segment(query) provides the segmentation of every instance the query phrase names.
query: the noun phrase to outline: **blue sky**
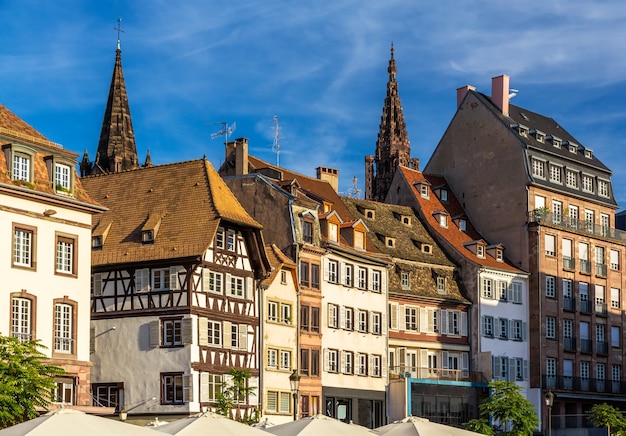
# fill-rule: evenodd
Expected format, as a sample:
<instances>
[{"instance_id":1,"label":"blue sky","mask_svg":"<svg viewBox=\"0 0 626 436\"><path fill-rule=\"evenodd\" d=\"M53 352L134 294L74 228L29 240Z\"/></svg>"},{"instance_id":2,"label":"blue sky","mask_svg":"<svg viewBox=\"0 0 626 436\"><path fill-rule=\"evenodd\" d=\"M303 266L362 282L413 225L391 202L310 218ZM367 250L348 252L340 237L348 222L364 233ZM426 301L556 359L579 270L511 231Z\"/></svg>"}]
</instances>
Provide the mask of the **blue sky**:
<instances>
[{"instance_id":1,"label":"blue sky","mask_svg":"<svg viewBox=\"0 0 626 436\"><path fill-rule=\"evenodd\" d=\"M340 169L340 192L348 192L355 176L359 189L364 190L364 156L374 151L386 88L390 43L394 42L398 83L413 155L420 158L423 168L455 112L456 88L469 84L490 95L492 76L510 74L512 87L519 90L512 103L555 119L613 170L614 191L621 208L626 207L626 8L621 0L591 1L569 0L510 2L479 0L400 1L390 0L282 1L172 1L150 0L65 1L6 0L0 1L0 102L53 141L81 154L86 149L94 159L115 56L117 19L122 17L122 60L139 156L142 162L149 147L154 164L207 157L217 168L224 159L224 137L210 139L224 121L237 126L231 138L248 137L251 153L275 165L273 116L279 116L280 166L312 176L319 165Z\"/></svg>"}]
</instances>

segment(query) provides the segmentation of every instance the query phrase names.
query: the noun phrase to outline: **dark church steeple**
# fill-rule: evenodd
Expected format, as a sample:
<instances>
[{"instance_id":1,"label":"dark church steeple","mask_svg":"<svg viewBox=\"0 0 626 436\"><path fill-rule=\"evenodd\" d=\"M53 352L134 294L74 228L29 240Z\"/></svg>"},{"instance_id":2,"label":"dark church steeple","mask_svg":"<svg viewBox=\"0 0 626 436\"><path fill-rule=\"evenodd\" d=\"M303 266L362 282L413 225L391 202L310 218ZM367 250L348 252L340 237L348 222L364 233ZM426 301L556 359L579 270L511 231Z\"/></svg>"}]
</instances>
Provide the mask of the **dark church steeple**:
<instances>
[{"instance_id":1,"label":"dark church steeple","mask_svg":"<svg viewBox=\"0 0 626 436\"><path fill-rule=\"evenodd\" d=\"M365 156L366 187L365 198L377 201L384 201L398 165L401 165L417 169L419 165L419 159L410 157L410 144L398 91L398 84L396 80L397 67L394 57L394 48L392 43L391 48L391 55L388 67L389 79L387 85L387 91L380 123L375 156Z\"/></svg>"},{"instance_id":2,"label":"dark church steeple","mask_svg":"<svg viewBox=\"0 0 626 436\"><path fill-rule=\"evenodd\" d=\"M134 134L128 99L121 62L120 32L122 32L119 19L117 29L118 37L115 63L105 111L95 160L91 168L84 162L81 166L82 175L118 172L139 167ZM85 172L89 169L89 173Z\"/></svg>"}]
</instances>

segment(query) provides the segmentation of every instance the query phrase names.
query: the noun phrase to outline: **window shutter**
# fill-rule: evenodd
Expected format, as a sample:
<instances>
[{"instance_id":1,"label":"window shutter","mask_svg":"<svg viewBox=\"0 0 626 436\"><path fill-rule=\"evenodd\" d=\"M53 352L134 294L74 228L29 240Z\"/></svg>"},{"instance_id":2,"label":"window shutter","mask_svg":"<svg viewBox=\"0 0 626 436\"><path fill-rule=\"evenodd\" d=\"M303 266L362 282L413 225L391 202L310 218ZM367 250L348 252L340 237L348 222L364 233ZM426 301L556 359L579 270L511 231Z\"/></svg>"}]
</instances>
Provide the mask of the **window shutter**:
<instances>
[{"instance_id":1,"label":"window shutter","mask_svg":"<svg viewBox=\"0 0 626 436\"><path fill-rule=\"evenodd\" d=\"M150 272L148 268L143 269L139 269L135 271L135 292L150 292Z\"/></svg>"},{"instance_id":2,"label":"window shutter","mask_svg":"<svg viewBox=\"0 0 626 436\"><path fill-rule=\"evenodd\" d=\"M417 376L421 378L421 373L424 369L428 368L428 350L426 349L420 349L420 368L419 372Z\"/></svg>"},{"instance_id":3,"label":"window shutter","mask_svg":"<svg viewBox=\"0 0 626 436\"><path fill-rule=\"evenodd\" d=\"M507 290L507 301L512 302L516 301L515 300L514 291L514 287L513 283L512 283L508 285Z\"/></svg>"},{"instance_id":4,"label":"window shutter","mask_svg":"<svg viewBox=\"0 0 626 436\"><path fill-rule=\"evenodd\" d=\"M485 322L486 316L484 315L481 316L480 325L480 329L479 327L480 334L481 336L485 336Z\"/></svg>"},{"instance_id":5,"label":"window shutter","mask_svg":"<svg viewBox=\"0 0 626 436\"><path fill-rule=\"evenodd\" d=\"M399 305L398 308L398 317L397 315L398 321L398 329L401 330L406 330L405 306L406 305Z\"/></svg>"},{"instance_id":6,"label":"window shutter","mask_svg":"<svg viewBox=\"0 0 626 436\"><path fill-rule=\"evenodd\" d=\"M509 358L509 368L507 381L515 381L516 377L516 360L518 359L513 358Z\"/></svg>"},{"instance_id":7,"label":"window shutter","mask_svg":"<svg viewBox=\"0 0 626 436\"><path fill-rule=\"evenodd\" d=\"M431 333L435 333L434 319L435 315L435 309L429 308L427 310L427 328L425 332ZM440 319L440 327L443 323L443 320ZM441 326L440 329L438 330L441 330ZM439 313L439 311L436 312Z\"/></svg>"},{"instance_id":8,"label":"window shutter","mask_svg":"<svg viewBox=\"0 0 626 436\"><path fill-rule=\"evenodd\" d=\"M206 268L202 268L202 290L205 292L209 291L210 287L210 270Z\"/></svg>"},{"instance_id":9,"label":"window shutter","mask_svg":"<svg viewBox=\"0 0 626 436\"><path fill-rule=\"evenodd\" d=\"M441 366L443 370L444 368L444 375L446 375L449 373L447 372L448 366L448 357L449 352L447 351L442 351L442 359Z\"/></svg>"},{"instance_id":10,"label":"window shutter","mask_svg":"<svg viewBox=\"0 0 626 436\"><path fill-rule=\"evenodd\" d=\"M368 331L371 333L375 333L374 324L374 313L370 311L368 313L367 311L368 323ZM359 323L359 319L355 322Z\"/></svg>"},{"instance_id":11,"label":"window shutter","mask_svg":"<svg viewBox=\"0 0 626 436\"><path fill-rule=\"evenodd\" d=\"M462 369L463 373L462 376L464 377L468 377L469 375L469 353L467 352L463 352L462 355Z\"/></svg>"},{"instance_id":12,"label":"window shutter","mask_svg":"<svg viewBox=\"0 0 626 436\"><path fill-rule=\"evenodd\" d=\"M258 406L259 388L258 390L259 381L258 377L249 377L248 380L248 386L253 394L249 395L248 402L249 406Z\"/></svg>"},{"instance_id":13,"label":"window shutter","mask_svg":"<svg viewBox=\"0 0 626 436\"><path fill-rule=\"evenodd\" d=\"M389 310L389 317L390 315L389 321L390 323L389 328L393 330L397 330L398 328L398 308L399 310L398 304L394 303L390 303L388 306Z\"/></svg>"},{"instance_id":14,"label":"window shutter","mask_svg":"<svg viewBox=\"0 0 626 436\"><path fill-rule=\"evenodd\" d=\"M443 334L448 334L448 311L446 310L441 310L440 313L441 314L440 319L440 333Z\"/></svg>"},{"instance_id":15,"label":"window shutter","mask_svg":"<svg viewBox=\"0 0 626 436\"><path fill-rule=\"evenodd\" d=\"M528 366L528 360L523 360L523 378L524 380L528 380L528 373L529 375Z\"/></svg>"},{"instance_id":16,"label":"window shutter","mask_svg":"<svg viewBox=\"0 0 626 436\"><path fill-rule=\"evenodd\" d=\"M419 329L421 333L428 333L429 331L429 319L428 312L427 308L423 307L419 307Z\"/></svg>"},{"instance_id":17,"label":"window shutter","mask_svg":"<svg viewBox=\"0 0 626 436\"><path fill-rule=\"evenodd\" d=\"M202 402L208 402L209 400L209 373L205 372L201 372L200 375L200 396L199 401Z\"/></svg>"},{"instance_id":18,"label":"window shutter","mask_svg":"<svg viewBox=\"0 0 626 436\"><path fill-rule=\"evenodd\" d=\"M245 298L248 300L253 300L254 298L254 283L252 278L247 276L246 281Z\"/></svg>"},{"instance_id":19,"label":"window shutter","mask_svg":"<svg viewBox=\"0 0 626 436\"><path fill-rule=\"evenodd\" d=\"M500 363L500 358L497 356L493 356L492 359L492 372L493 370L492 378L497 380L499 379L501 374Z\"/></svg>"},{"instance_id":20,"label":"window shutter","mask_svg":"<svg viewBox=\"0 0 626 436\"><path fill-rule=\"evenodd\" d=\"M406 370L406 348L402 347L401 346L398 350L398 358L400 371L403 372Z\"/></svg>"},{"instance_id":21,"label":"window shutter","mask_svg":"<svg viewBox=\"0 0 626 436\"><path fill-rule=\"evenodd\" d=\"M242 350L248 350L248 325L246 324L239 324L238 332L239 336L239 349Z\"/></svg>"},{"instance_id":22,"label":"window shutter","mask_svg":"<svg viewBox=\"0 0 626 436\"><path fill-rule=\"evenodd\" d=\"M508 322L508 339L514 339L515 337L515 320L511 319Z\"/></svg>"},{"instance_id":23,"label":"window shutter","mask_svg":"<svg viewBox=\"0 0 626 436\"><path fill-rule=\"evenodd\" d=\"M232 294L231 279L231 274L227 273L225 276L224 290L225 290L226 295L230 295Z\"/></svg>"},{"instance_id":24,"label":"window shutter","mask_svg":"<svg viewBox=\"0 0 626 436\"><path fill-rule=\"evenodd\" d=\"M150 334L149 339L150 343L150 347L154 348L159 346L160 344L160 321L158 320L154 320L149 323L150 329Z\"/></svg>"},{"instance_id":25,"label":"window shutter","mask_svg":"<svg viewBox=\"0 0 626 436\"><path fill-rule=\"evenodd\" d=\"M387 377L387 357L384 355L382 355L381 358L381 364L380 373L381 377Z\"/></svg>"},{"instance_id":26,"label":"window shutter","mask_svg":"<svg viewBox=\"0 0 626 436\"><path fill-rule=\"evenodd\" d=\"M388 333L387 320L387 315L384 311L382 314L381 312L380 329L380 333L381 335L385 335ZM396 318L396 322L397 324L397 320Z\"/></svg>"},{"instance_id":27,"label":"window shutter","mask_svg":"<svg viewBox=\"0 0 626 436\"><path fill-rule=\"evenodd\" d=\"M190 375L183 375L183 401L186 402L191 402L193 399L193 377L190 373Z\"/></svg>"},{"instance_id":28,"label":"window shutter","mask_svg":"<svg viewBox=\"0 0 626 436\"><path fill-rule=\"evenodd\" d=\"M180 278L179 273L184 271L184 267L180 266L170 266L169 270L170 278L170 289L173 290L179 290L181 289L180 282ZM185 279L183 274L183 276L183 282Z\"/></svg>"},{"instance_id":29,"label":"window shutter","mask_svg":"<svg viewBox=\"0 0 626 436\"><path fill-rule=\"evenodd\" d=\"M102 274L100 273L94 273L92 277L93 277L93 295L97 297L102 295Z\"/></svg>"},{"instance_id":30,"label":"window shutter","mask_svg":"<svg viewBox=\"0 0 626 436\"><path fill-rule=\"evenodd\" d=\"M341 360L339 370L339 372L346 372L346 351L341 351Z\"/></svg>"},{"instance_id":31,"label":"window shutter","mask_svg":"<svg viewBox=\"0 0 626 436\"><path fill-rule=\"evenodd\" d=\"M198 320L198 339L199 345L208 345L208 319L203 317L199 317Z\"/></svg>"},{"instance_id":32,"label":"window shutter","mask_svg":"<svg viewBox=\"0 0 626 436\"><path fill-rule=\"evenodd\" d=\"M367 279L366 288L367 290L372 291L373 289L373 270L371 269L366 269L366 275Z\"/></svg>"},{"instance_id":33,"label":"window shutter","mask_svg":"<svg viewBox=\"0 0 626 436\"><path fill-rule=\"evenodd\" d=\"M345 306L341 306L339 312L338 317L339 315L339 328L344 329L345 329L346 325L345 320L345 313L346 309Z\"/></svg>"},{"instance_id":34,"label":"window shutter","mask_svg":"<svg viewBox=\"0 0 626 436\"><path fill-rule=\"evenodd\" d=\"M232 333L231 331L232 323L228 321L223 321L222 328L223 326L223 348L227 349L231 349L232 347L232 339L231 337Z\"/></svg>"},{"instance_id":35,"label":"window shutter","mask_svg":"<svg viewBox=\"0 0 626 436\"><path fill-rule=\"evenodd\" d=\"M367 356L368 360L368 375L373 377L374 373L373 360L373 356L371 354Z\"/></svg>"},{"instance_id":36,"label":"window shutter","mask_svg":"<svg viewBox=\"0 0 626 436\"><path fill-rule=\"evenodd\" d=\"M323 273L323 277L324 281L328 282L329 278L329 274L330 262L331 261L327 260L326 261L324 264L325 267Z\"/></svg>"},{"instance_id":37,"label":"window shutter","mask_svg":"<svg viewBox=\"0 0 626 436\"><path fill-rule=\"evenodd\" d=\"M329 372L329 351L326 347L324 350L324 371Z\"/></svg>"},{"instance_id":38,"label":"window shutter","mask_svg":"<svg viewBox=\"0 0 626 436\"><path fill-rule=\"evenodd\" d=\"M499 338L501 334L500 321L500 319L494 317L494 338Z\"/></svg>"},{"instance_id":39,"label":"window shutter","mask_svg":"<svg viewBox=\"0 0 626 436\"><path fill-rule=\"evenodd\" d=\"M387 279L388 269L384 268L386 269L381 270L380 273L380 290L383 294L387 293Z\"/></svg>"},{"instance_id":40,"label":"window shutter","mask_svg":"<svg viewBox=\"0 0 626 436\"><path fill-rule=\"evenodd\" d=\"M90 354L93 353L95 353L95 341L96 331L95 327L90 327Z\"/></svg>"},{"instance_id":41,"label":"window shutter","mask_svg":"<svg viewBox=\"0 0 626 436\"><path fill-rule=\"evenodd\" d=\"M193 318L183 318L182 323L182 336L183 344L192 344L193 342Z\"/></svg>"},{"instance_id":42,"label":"window shutter","mask_svg":"<svg viewBox=\"0 0 626 436\"><path fill-rule=\"evenodd\" d=\"M468 334L468 329L467 312L463 311L462 311L460 315L460 320L461 324L460 328L461 336L467 336Z\"/></svg>"}]
</instances>

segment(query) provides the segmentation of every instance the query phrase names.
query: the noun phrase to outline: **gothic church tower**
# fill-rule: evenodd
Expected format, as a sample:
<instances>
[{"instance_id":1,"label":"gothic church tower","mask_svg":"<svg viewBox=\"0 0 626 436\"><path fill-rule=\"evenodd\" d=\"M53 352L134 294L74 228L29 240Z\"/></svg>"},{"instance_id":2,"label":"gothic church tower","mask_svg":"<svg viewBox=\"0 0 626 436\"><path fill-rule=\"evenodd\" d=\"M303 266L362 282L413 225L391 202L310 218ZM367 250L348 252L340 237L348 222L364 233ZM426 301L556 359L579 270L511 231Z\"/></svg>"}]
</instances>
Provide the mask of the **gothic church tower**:
<instances>
[{"instance_id":1,"label":"gothic church tower","mask_svg":"<svg viewBox=\"0 0 626 436\"><path fill-rule=\"evenodd\" d=\"M410 157L410 144L398 91L398 84L396 80L397 69L394 57L394 48L392 43L391 48L391 55L388 68L389 78L387 85L387 92L380 124L375 156L365 156L366 199L382 202L384 201L398 165L419 169L419 159Z\"/></svg>"}]
</instances>

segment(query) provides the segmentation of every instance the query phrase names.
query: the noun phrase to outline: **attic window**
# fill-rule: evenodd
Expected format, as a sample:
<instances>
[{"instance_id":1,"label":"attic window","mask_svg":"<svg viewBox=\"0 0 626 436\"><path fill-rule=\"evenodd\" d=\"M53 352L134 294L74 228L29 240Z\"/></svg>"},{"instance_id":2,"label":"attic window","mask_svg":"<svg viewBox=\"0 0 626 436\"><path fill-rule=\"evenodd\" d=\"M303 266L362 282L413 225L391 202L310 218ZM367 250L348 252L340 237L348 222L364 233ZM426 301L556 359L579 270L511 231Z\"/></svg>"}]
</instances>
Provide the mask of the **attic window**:
<instances>
[{"instance_id":1,"label":"attic window","mask_svg":"<svg viewBox=\"0 0 626 436\"><path fill-rule=\"evenodd\" d=\"M543 143L545 142L545 137L546 137L544 133L538 130L535 130L534 133L535 138L538 142ZM560 148L560 143L559 146Z\"/></svg>"},{"instance_id":2,"label":"attic window","mask_svg":"<svg viewBox=\"0 0 626 436\"><path fill-rule=\"evenodd\" d=\"M92 248L101 248L102 246L102 236L93 236L92 239Z\"/></svg>"},{"instance_id":3,"label":"attic window","mask_svg":"<svg viewBox=\"0 0 626 436\"><path fill-rule=\"evenodd\" d=\"M401 219L402 223L409 226L411 225L411 218L408 216L402 216Z\"/></svg>"},{"instance_id":4,"label":"attic window","mask_svg":"<svg viewBox=\"0 0 626 436\"><path fill-rule=\"evenodd\" d=\"M420 193L423 198L429 198L428 186L426 185L420 185Z\"/></svg>"},{"instance_id":5,"label":"attic window","mask_svg":"<svg viewBox=\"0 0 626 436\"><path fill-rule=\"evenodd\" d=\"M395 240L394 238L386 237L385 240L385 244L387 247L394 248L395 246Z\"/></svg>"},{"instance_id":6,"label":"attic window","mask_svg":"<svg viewBox=\"0 0 626 436\"><path fill-rule=\"evenodd\" d=\"M432 245L428 244L422 244L421 248L423 253L428 254L432 254Z\"/></svg>"},{"instance_id":7,"label":"attic window","mask_svg":"<svg viewBox=\"0 0 626 436\"><path fill-rule=\"evenodd\" d=\"M496 260L499 262L503 262L503 251L501 249L497 249L496 252Z\"/></svg>"},{"instance_id":8,"label":"attic window","mask_svg":"<svg viewBox=\"0 0 626 436\"><path fill-rule=\"evenodd\" d=\"M467 231L467 223L466 219L462 218L458 220L458 228L462 231Z\"/></svg>"},{"instance_id":9,"label":"attic window","mask_svg":"<svg viewBox=\"0 0 626 436\"><path fill-rule=\"evenodd\" d=\"M312 243L313 241L313 221L303 220L302 224L303 234L303 239L305 243Z\"/></svg>"},{"instance_id":10,"label":"attic window","mask_svg":"<svg viewBox=\"0 0 626 436\"><path fill-rule=\"evenodd\" d=\"M436 282L437 290L439 294L446 294L446 281L444 276L439 276L439 274L436 278Z\"/></svg>"},{"instance_id":11,"label":"attic window","mask_svg":"<svg viewBox=\"0 0 626 436\"><path fill-rule=\"evenodd\" d=\"M577 153L578 148L576 144L574 143L568 143L568 147L570 152L573 153Z\"/></svg>"},{"instance_id":12,"label":"attic window","mask_svg":"<svg viewBox=\"0 0 626 436\"><path fill-rule=\"evenodd\" d=\"M521 124L517 125L517 130L519 135L524 137L528 137L529 130L528 127L525 126Z\"/></svg>"},{"instance_id":13,"label":"attic window","mask_svg":"<svg viewBox=\"0 0 626 436\"><path fill-rule=\"evenodd\" d=\"M441 201L446 202L448 201L448 190L443 188L439 190L439 197Z\"/></svg>"},{"instance_id":14,"label":"attic window","mask_svg":"<svg viewBox=\"0 0 626 436\"><path fill-rule=\"evenodd\" d=\"M585 157L591 159L592 157L592 151L589 149L585 149L584 152Z\"/></svg>"},{"instance_id":15,"label":"attic window","mask_svg":"<svg viewBox=\"0 0 626 436\"><path fill-rule=\"evenodd\" d=\"M551 142L554 147L557 148L561 148L562 142L562 140L555 136L552 135L548 136L548 138Z\"/></svg>"},{"instance_id":16,"label":"attic window","mask_svg":"<svg viewBox=\"0 0 626 436\"><path fill-rule=\"evenodd\" d=\"M365 214L366 218L371 219L375 219L375 211L370 209L366 209L365 212Z\"/></svg>"},{"instance_id":17,"label":"attic window","mask_svg":"<svg viewBox=\"0 0 626 436\"><path fill-rule=\"evenodd\" d=\"M335 223L328 223L328 237L331 242L338 242L338 225Z\"/></svg>"},{"instance_id":18,"label":"attic window","mask_svg":"<svg viewBox=\"0 0 626 436\"><path fill-rule=\"evenodd\" d=\"M447 216L444 214L440 214L438 217L438 221L440 226L442 227L446 227L448 226L447 221Z\"/></svg>"},{"instance_id":19,"label":"attic window","mask_svg":"<svg viewBox=\"0 0 626 436\"><path fill-rule=\"evenodd\" d=\"M154 231L152 230L146 230L142 231L142 242L145 243L153 243L154 241Z\"/></svg>"},{"instance_id":20,"label":"attic window","mask_svg":"<svg viewBox=\"0 0 626 436\"><path fill-rule=\"evenodd\" d=\"M365 236L364 232L354 230L354 247L355 249L364 250L365 248Z\"/></svg>"},{"instance_id":21,"label":"attic window","mask_svg":"<svg viewBox=\"0 0 626 436\"><path fill-rule=\"evenodd\" d=\"M485 256L484 251L484 246L482 245L477 245L476 248L476 253L477 257L482 258L486 257Z\"/></svg>"}]
</instances>

